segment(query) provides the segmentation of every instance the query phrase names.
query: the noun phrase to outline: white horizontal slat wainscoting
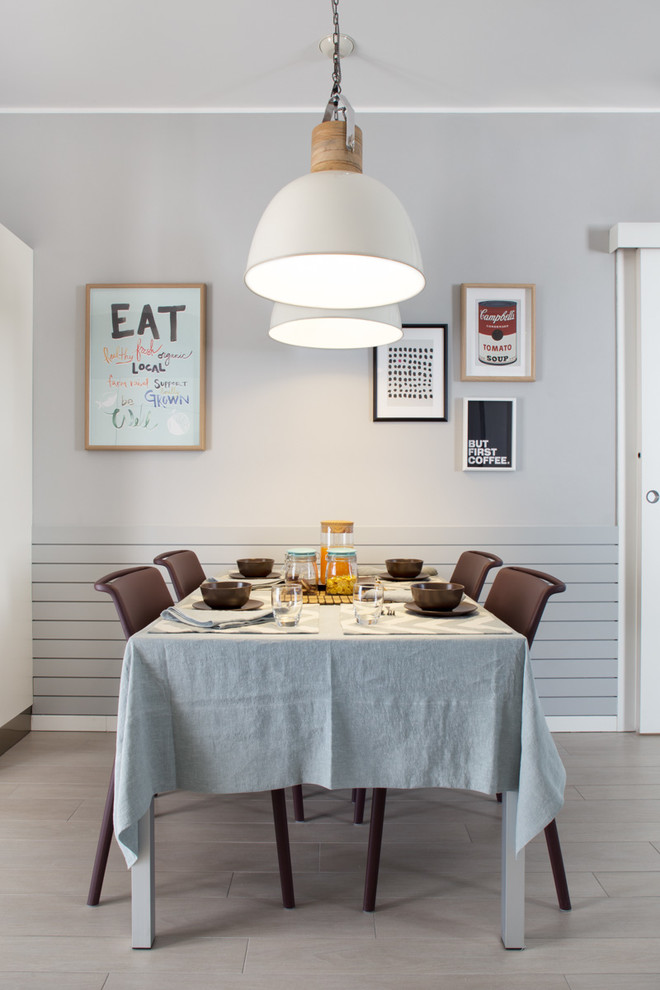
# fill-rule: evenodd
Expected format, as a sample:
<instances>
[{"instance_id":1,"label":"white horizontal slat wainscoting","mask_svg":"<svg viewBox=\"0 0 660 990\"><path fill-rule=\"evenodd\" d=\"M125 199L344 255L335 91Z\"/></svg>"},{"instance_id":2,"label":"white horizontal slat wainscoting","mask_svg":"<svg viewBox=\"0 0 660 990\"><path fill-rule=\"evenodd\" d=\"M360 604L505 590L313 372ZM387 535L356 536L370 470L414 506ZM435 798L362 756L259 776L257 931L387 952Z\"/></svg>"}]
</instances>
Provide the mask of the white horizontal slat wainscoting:
<instances>
[{"instance_id":1,"label":"white horizontal slat wainscoting","mask_svg":"<svg viewBox=\"0 0 660 990\"><path fill-rule=\"evenodd\" d=\"M33 546L34 729L114 729L124 638L111 600L93 589L93 583L108 572L137 564L150 564L161 551L188 547L196 551L207 574L219 574L234 566L237 557L264 555L281 562L288 546L318 545L319 527L199 529L184 526L140 529L37 529ZM617 726L618 639L618 544L616 527L446 527L364 528L356 521L355 541L360 565L375 564L380 571L387 556L415 556L436 567L440 575L447 577L464 549L483 549L499 554L505 562L549 572L566 583L568 591L549 600L531 652L538 693L552 731L613 731Z\"/></svg>"}]
</instances>

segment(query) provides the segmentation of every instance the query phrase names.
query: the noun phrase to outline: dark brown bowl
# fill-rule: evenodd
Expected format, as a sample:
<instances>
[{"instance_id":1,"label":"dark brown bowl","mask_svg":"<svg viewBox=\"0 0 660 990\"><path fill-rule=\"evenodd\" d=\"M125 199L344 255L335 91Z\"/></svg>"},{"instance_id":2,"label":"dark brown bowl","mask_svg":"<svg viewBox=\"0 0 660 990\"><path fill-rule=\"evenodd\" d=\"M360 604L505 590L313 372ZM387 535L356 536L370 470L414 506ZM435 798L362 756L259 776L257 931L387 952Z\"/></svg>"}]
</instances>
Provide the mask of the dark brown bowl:
<instances>
[{"instance_id":1,"label":"dark brown bowl","mask_svg":"<svg viewBox=\"0 0 660 990\"><path fill-rule=\"evenodd\" d=\"M271 573L274 563L274 559L262 558L247 558L236 561L239 572L244 576L250 578L261 578L266 577Z\"/></svg>"},{"instance_id":2,"label":"dark brown bowl","mask_svg":"<svg viewBox=\"0 0 660 990\"><path fill-rule=\"evenodd\" d=\"M392 577L399 578L407 578L412 579L418 576L423 566L423 560L417 559L412 559L397 558L384 561L388 572Z\"/></svg>"},{"instance_id":3,"label":"dark brown bowl","mask_svg":"<svg viewBox=\"0 0 660 990\"><path fill-rule=\"evenodd\" d=\"M451 611L459 605L464 595L464 586L459 584L427 581L411 584L411 590L414 602L423 610L436 611Z\"/></svg>"},{"instance_id":4,"label":"dark brown bowl","mask_svg":"<svg viewBox=\"0 0 660 990\"><path fill-rule=\"evenodd\" d=\"M237 581L221 581L207 580L201 584L201 591L205 603L215 609L234 609L239 608L246 604L249 599L252 586L249 582Z\"/></svg>"}]
</instances>

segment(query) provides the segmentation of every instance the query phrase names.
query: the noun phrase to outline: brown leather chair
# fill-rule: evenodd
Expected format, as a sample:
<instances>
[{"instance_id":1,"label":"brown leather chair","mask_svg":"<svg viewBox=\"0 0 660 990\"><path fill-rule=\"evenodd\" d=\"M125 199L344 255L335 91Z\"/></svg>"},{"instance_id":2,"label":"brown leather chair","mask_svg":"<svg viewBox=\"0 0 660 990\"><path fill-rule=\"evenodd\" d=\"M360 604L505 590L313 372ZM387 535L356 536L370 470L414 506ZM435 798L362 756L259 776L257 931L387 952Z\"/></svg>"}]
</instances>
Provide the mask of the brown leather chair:
<instances>
[{"instance_id":1,"label":"brown leather chair","mask_svg":"<svg viewBox=\"0 0 660 990\"><path fill-rule=\"evenodd\" d=\"M199 587L206 577L195 551L185 549L163 552L154 558L153 563L164 566L168 571L177 597L179 601Z\"/></svg>"},{"instance_id":2,"label":"brown leather chair","mask_svg":"<svg viewBox=\"0 0 660 990\"><path fill-rule=\"evenodd\" d=\"M485 602L485 608L527 638L530 649L547 602L550 596L567 590L565 584L552 576L543 572L516 566L507 566L498 572ZM386 795L386 788L375 788L373 792L370 831L363 905L364 911L374 911L375 904ZM555 819L544 829L559 907L567 911L571 909L570 899L556 823Z\"/></svg>"},{"instance_id":3,"label":"brown leather chair","mask_svg":"<svg viewBox=\"0 0 660 990\"><path fill-rule=\"evenodd\" d=\"M450 578L450 582L464 585L466 595L475 601L479 599L487 575L491 569L502 566L503 562L499 556L485 551L473 550L467 550L460 555Z\"/></svg>"},{"instance_id":4,"label":"brown leather chair","mask_svg":"<svg viewBox=\"0 0 660 990\"><path fill-rule=\"evenodd\" d=\"M172 606L173 601L160 571L151 566L140 566L114 572L103 577L93 585L96 590L109 594L114 602L123 631L127 639L158 618L163 610ZM271 791L283 903L286 908L295 907L284 789ZM113 831L114 779L114 767L113 763L87 901L90 906L98 905L105 873Z\"/></svg>"}]
</instances>

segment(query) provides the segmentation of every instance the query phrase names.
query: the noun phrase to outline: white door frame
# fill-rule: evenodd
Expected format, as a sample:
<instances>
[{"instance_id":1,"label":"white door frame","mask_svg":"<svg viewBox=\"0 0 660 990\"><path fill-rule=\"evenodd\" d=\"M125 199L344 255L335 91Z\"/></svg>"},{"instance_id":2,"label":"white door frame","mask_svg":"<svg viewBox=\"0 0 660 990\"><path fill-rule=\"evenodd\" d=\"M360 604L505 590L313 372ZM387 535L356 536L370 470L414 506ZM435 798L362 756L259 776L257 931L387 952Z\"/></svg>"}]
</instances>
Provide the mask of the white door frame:
<instances>
[{"instance_id":1,"label":"white door frame","mask_svg":"<svg viewBox=\"0 0 660 990\"><path fill-rule=\"evenodd\" d=\"M660 223L619 223L610 229L610 252L616 252L617 408L617 521L620 536L619 611L618 726L620 730L638 730L642 732L660 732L660 705L651 706L640 704L640 698L657 697L660 686L659 665L651 662L648 651L641 651L641 567L640 534L642 507L641 462L642 425L640 401L642 378L640 354L642 325L652 311L651 297L657 292L644 275L650 261L656 269L660 261Z\"/></svg>"},{"instance_id":2,"label":"white door frame","mask_svg":"<svg viewBox=\"0 0 660 990\"><path fill-rule=\"evenodd\" d=\"M33 250L0 223L0 339L3 357L3 404L13 415L10 429L4 429L0 437L0 457L6 481L0 492L0 537L2 544L0 563L0 634L2 645L0 656L0 727L10 726L15 741L30 728L29 714L33 699L33 666L31 585L32 581L32 476Z\"/></svg>"}]
</instances>

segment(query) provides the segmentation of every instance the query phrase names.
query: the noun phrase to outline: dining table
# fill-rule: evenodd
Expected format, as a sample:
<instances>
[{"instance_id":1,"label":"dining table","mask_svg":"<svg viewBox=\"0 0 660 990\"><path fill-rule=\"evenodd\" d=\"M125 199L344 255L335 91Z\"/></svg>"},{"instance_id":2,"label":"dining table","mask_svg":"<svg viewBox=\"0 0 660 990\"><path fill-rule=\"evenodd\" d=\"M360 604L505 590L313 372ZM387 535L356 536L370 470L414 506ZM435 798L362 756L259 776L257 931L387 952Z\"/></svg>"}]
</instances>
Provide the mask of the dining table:
<instances>
[{"instance_id":1,"label":"dining table","mask_svg":"<svg viewBox=\"0 0 660 990\"><path fill-rule=\"evenodd\" d=\"M269 587L252 589L263 607L251 614L204 612L199 591L127 641L120 680L115 775L114 832L132 876L132 947L151 948L155 937L154 795L177 790L225 794L269 791L304 783L329 788L450 788L502 795L502 842L501 938L506 949L524 948L525 845L556 817L563 804L565 772L537 697L526 639L475 603L471 611L446 617L414 614L402 593L394 593L376 625L358 625L351 604L304 604L300 624L290 629L278 627L269 611Z\"/></svg>"}]
</instances>

